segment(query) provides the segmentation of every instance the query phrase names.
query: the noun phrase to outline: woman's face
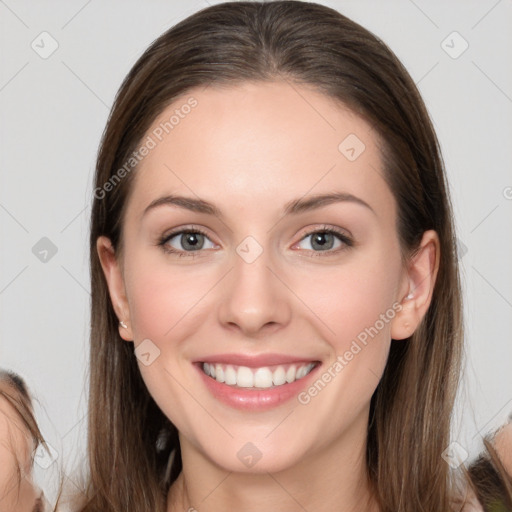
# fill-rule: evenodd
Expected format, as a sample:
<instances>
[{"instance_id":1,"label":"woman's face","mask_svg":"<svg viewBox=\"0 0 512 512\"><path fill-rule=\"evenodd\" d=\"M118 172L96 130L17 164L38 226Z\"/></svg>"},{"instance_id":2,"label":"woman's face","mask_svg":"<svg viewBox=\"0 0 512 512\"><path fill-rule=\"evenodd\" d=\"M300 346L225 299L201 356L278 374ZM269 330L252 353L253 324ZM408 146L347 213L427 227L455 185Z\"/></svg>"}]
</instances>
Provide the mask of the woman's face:
<instances>
[{"instance_id":1,"label":"woman's face","mask_svg":"<svg viewBox=\"0 0 512 512\"><path fill-rule=\"evenodd\" d=\"M370 400L385 367L391 338L403 339L413 332L416 318L402 302L415 278L402 268L396 226L397 210L394 197L384 180L377 135L368 123L320 93L284 81L192 90L163 111L142 140L149 149L139 164L123 223L124 250L122 258L112 259L107 240L99 238L98 248L116 311L128 328L119 328L123 339L134 340L141 375L159 407L179 429L181 443L202 460L207 460L230 471L277 471L301 462L310 463L327 448L344 447L346 456L360 457L364 445ZM214 366L216 378L203 372Z\"/></svg>"}]
</instances>

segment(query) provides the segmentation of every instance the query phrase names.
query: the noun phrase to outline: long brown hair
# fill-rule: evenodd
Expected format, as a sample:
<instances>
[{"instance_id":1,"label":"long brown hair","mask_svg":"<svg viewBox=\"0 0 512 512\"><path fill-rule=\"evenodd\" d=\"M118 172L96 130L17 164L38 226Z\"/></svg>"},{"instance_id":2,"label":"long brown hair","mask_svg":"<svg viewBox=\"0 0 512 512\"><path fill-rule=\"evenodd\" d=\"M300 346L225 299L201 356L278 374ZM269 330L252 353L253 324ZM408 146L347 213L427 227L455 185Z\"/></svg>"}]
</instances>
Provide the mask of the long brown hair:
<instances>
[{"instance_id":1,"label":"long brown hair","mask_svg":"<svg viewBox=\"0 0 512 512\"><path fill-rule=\"evenodd\" d=\"M368 431L367 460L368 474L382 511L447 511L450 507L449 467L441 455L449 443L451 416L460 373L463 332L461 296L453 221L448 189L438 143L431 121L413 80L390 49L372 33L329 7L300 1L227 2L203 9L177 24L154 41L132 68L120 87L110 114L97 159L90 236L91 296L90 392L88 447L90 480L83 512L165 511L165 495L182 467L177 432L150 396L141 377L131 345L120 338L117 321L95 246L100 235L109 237L118 255L122 252L123 215L136 167L127 170L125 165L140 144L155 118L171 103L191 89L211 85L233 85L238 82L283 80L312 87L345 105L371 123L383 140L382 152L383 172L398 207L397 229L404 259L412 257L425 231L433 228L440 238L441 259L431 305L418 329L408 340L393 342L385 372L372 398ZM172 467L167 466L173 449L175 455Z\"/></svg>"}]
</instances>

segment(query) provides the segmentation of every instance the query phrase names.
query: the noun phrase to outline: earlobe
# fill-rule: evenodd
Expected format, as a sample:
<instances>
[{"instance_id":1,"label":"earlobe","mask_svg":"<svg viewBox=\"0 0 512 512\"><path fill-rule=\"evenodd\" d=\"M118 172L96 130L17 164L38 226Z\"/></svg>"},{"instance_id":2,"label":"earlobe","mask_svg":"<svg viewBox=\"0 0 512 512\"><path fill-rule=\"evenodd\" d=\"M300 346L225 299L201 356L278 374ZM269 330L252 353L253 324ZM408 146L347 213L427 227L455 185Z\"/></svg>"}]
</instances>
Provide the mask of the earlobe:
<instances>
[{"instance_id":1,"label":"earlobe","mask_svg":"<svg viewBox=\"0 0 512 512\"><path fill-rule=\"evenodd\" d=\"M128 303L126 295L123 277L119 262L111 243L110 239L104 236L99 236L96 244L98 255L107 284L112 304L115 312L119 320L119 335L126 341L133 341L133 336L129 321L130 319Z\"/></svg>"},{"instance_id":2,"label":"earlobe","mask_svg":"<svg viewBox=\"0 0 512 512\"><path fill-rule=\"evenodd\" d=\"M425 315L430 305L439 267L440 253L440 247L438 235L434 230L428 230L423 235L420 246L409 262L407 268L407 280L408 288L407 295L400 300L402 308L393 320L391 327L391 338L398 340L405 339L411 336L417 328Z\"/></svg>"}]
</instances>

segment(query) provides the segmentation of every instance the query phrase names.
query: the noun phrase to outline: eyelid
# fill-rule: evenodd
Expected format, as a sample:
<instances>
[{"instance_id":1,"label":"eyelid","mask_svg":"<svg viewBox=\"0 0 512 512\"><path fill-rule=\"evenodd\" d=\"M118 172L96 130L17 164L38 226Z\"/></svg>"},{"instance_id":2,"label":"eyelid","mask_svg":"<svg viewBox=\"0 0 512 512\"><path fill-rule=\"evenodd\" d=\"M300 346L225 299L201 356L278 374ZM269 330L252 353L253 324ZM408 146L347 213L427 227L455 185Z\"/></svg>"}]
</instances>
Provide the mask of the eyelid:
<instances>
[{"instance_id":1,"label":"eyelid","mask_svg":"<svg viewBox=\"0 0 512 512\"><path fill-rule=\"evenodd\" d=\"M301 235L300 242L306 236L319 232L328 232L336 234L347 238L348 239L353 239L352 234L348 230L343 228L337 227L327 224L321 224L320 226L316 226L304 228Z\"/></svg>"},{"instance_id":2,"label":"eyelid","mask_svg":"<svg viewBox=\"0 0 512 512\"><path fill-rule=\"evenodd\" d=\"M179 227L171 230L160 237L159 241L167 241L173 238L178 235L185 233L199 233L210 239L213 242L211 238L206 229L199 226L193 225L183 227Z\"/></svg>"},{"instance_id":3,"label":"eyelid","mask_svg":"<svg viewBox=\"0 0 512 512\"><path fill-rule=\"evenodd\" d=\"M206 230L200 226L191 224L181 227L174 228L163 234L160 238L170 238L178 234L185 232L198 232L206 236L210 236L206 232Z\"/></svg>"}]
</instances>

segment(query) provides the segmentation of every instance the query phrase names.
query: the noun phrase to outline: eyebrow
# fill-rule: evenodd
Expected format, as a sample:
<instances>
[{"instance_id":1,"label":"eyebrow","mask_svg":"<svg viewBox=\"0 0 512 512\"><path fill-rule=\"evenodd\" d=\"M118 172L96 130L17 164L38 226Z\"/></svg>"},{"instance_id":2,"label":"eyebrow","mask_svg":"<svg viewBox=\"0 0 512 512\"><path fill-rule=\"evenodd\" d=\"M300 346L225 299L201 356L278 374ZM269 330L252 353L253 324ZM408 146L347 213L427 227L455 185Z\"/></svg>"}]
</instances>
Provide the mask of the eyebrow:
<instances>
[{"instance_id":1,"label":"eyebrow","mask_svg":"<svg viewBox=\"0 0 512 512\"><path fill-rule=\"evenodd\" d=\"M344 192L335 192L327 194L321 194L310 196L306 198L299 198L291 201L286 204L283 210L283 215L295 215L320 208L334 203L347 202L359 205L364 207L376 214L372 207L364 200L352 194ZM145 209L142 215L143 216L151 210L164 205L174 205L194 212L217 216L222 219L223 217L221 210L213 204L202 199L175 195L166 195L152 201Z\"/></svg>"}]
</instances>

